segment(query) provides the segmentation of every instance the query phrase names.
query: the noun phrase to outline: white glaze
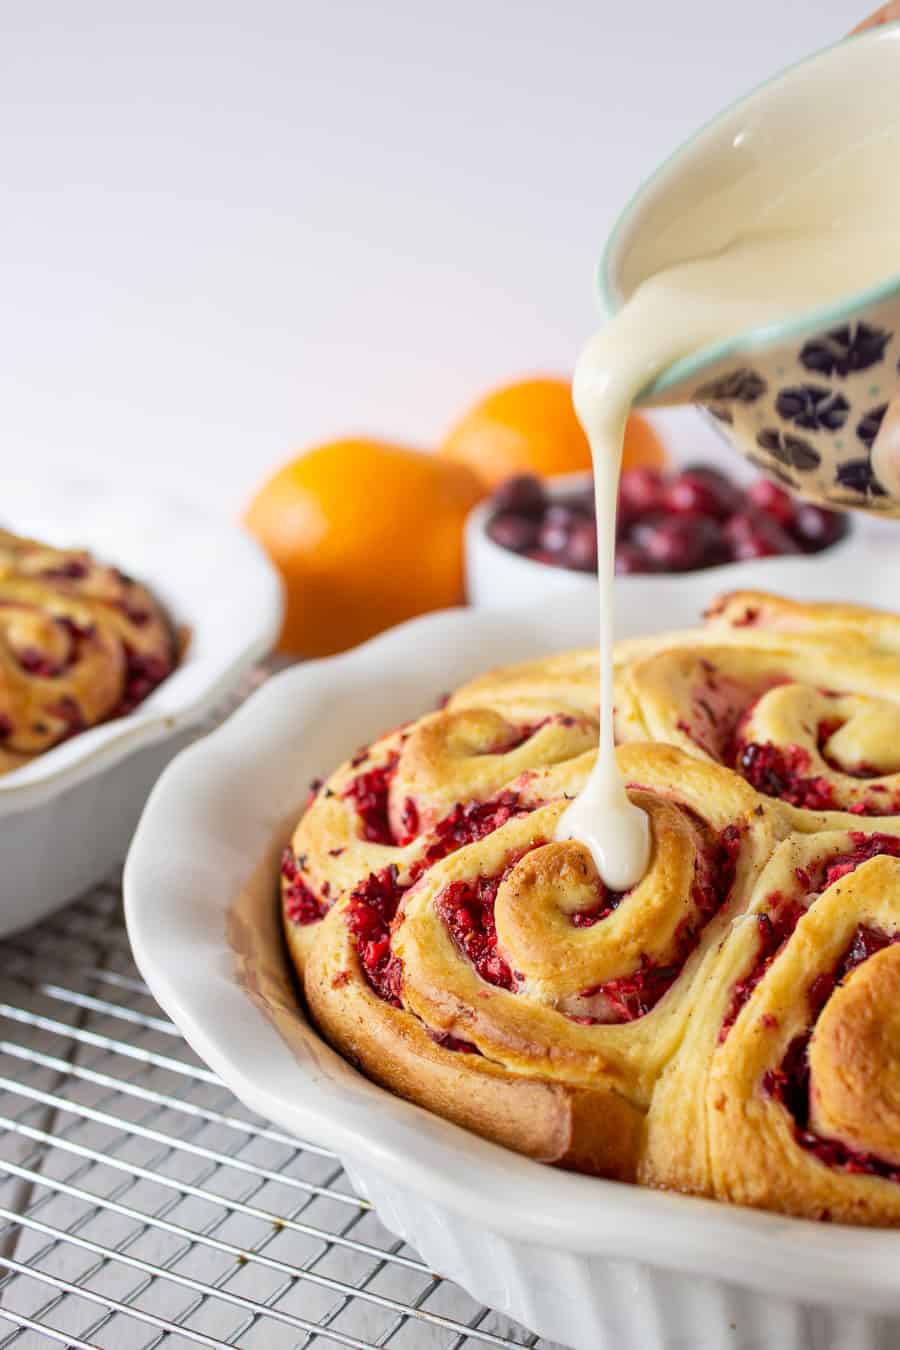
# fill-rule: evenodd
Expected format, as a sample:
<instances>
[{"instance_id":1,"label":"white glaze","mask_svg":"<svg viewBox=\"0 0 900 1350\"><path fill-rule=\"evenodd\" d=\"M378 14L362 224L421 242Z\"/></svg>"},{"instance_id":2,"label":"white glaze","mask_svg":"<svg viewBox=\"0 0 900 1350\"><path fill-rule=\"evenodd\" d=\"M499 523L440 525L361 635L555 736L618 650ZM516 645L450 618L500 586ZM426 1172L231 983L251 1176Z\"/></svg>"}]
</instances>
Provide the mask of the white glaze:
<instances>
[{"instance_id":1,"label":"white glaze","mask_svg":"<svg viewBox=\"0 0 900 1350\"><path fill-rule=\"evenodd\" d=\"M720 251L662 271L642 282L613 321L589 342L576 367L572 391L576 411L589 439L594 464L600 592L600 738L596 764L583 791L561 816L556 837L577 839L589 848L603 882L615 891L636 885L647 869L650 849L648 823L643 813L629 801L615 759L613 729L613 594L616 500L626 418L640 391L674 361L709 345L873 286L900 268L900 234L894 224L900 204L900 183L895 168L900 160L900 123L893 123L878 136L846 149L796 180L784 182L785 160L780 156L764 186L771 205L749 229Z\"/></svg>"}]
</instances>

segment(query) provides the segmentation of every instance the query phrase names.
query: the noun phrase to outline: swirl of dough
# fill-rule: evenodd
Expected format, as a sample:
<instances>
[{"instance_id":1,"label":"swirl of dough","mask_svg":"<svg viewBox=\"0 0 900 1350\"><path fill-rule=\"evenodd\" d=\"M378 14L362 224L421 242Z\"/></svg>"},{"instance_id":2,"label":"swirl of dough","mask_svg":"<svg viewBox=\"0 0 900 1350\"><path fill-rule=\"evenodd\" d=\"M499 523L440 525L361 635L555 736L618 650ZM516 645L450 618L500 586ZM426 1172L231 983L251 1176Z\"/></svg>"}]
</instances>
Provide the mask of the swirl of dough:
<instances>
[{"instance_id":1,"label":"swirl of dough","mask_svg":"<svg viewBox=\"0 0 900 1350\"><path fill-rule=\"evenodd\" d=\"M489 708L437 711L357 752L324 783L317 782L282 863L282 890L287 937L300 961L308 936L299 931L319 921L344 891L393 865L408 883L439 858L499 827L513 816L532 809L543 789L540 770L567 763L596 744L597 724L591 717L566 713L548 714L535 723L509 720Z\"/></svg>"},{"instance_id":2,"label":"swirl of dough","mask_svg":"<svg viewBox=\"0 0 900 1350\"><path fill-rule=\"evenodd\" d=\"M56 549L0 531L0 772L16 768L80 731L132 710L171 672L175 663L175 642L170 622L149 591L116 569L98 563L88 552Z\"/></svg>"},{"instance_id":3,"label":"swirl of dough","mask_svg":"<svg viewBox=\"0 0 900 1350\"><path fill-rule=\"evenodd\" d=\"M900 814L900 665L897 652L852 633L840 637L837 628L822 637L737 627L724 633L698 634L697 639L640 651L620 668L618 679L619 727L626 737L670 742L696 755L731 766L758 791L791 807L795 828L814 829L841 824L841 813L886 818Z\"/></svg>"},{"instance_id":4,"label":"swirl of dough","mask_svg":"<svg viewBox=\"0 0 900 1350\"><path fill-rule=\"evenodd\" d=\"M723 937L730 919L746 904L755 879L784 830L783 818L735 775L666 746L628 746L619 754L634 797L652 817L653 851L648 875L630 892L616 895L604 887L585 848L573 841L551 842L565 799L547 800L425 867L412 878L389 866L346 893L314 931L304 962L306 996L315 1019L334 1044L387 1086L520 1150L621 1178L635 1176L643 1120L657 1074L676 1049L690 1010L693 985ZM594 754L583 754L554 778L568 795L586 780ZM523 1128L517 1102L530 1100L540 1086L552 1108ZM483 1096L483 1073L493 1074L489 1114ZM553 769L543 775L542 792L553 790ZM452 1100L443 1086L445 1073L455 1082ZM557 1152L563 1121L565 1148Z\"/></svg>"},{"instance_id":5,"label":"swirl of dough","mask_svg":"<svg viewBox=\"0 0 900 1350\"><path fill-rule=\"evenodd\" d=\"M684 1042L658 1083L650 1109L641 1177L647 1183L798 1215L853 1223L900 1225L900 830L861 829L791 837L780 845L758 882L748 912L735 923L700 996Z\"/></svg>"}]
</instances>

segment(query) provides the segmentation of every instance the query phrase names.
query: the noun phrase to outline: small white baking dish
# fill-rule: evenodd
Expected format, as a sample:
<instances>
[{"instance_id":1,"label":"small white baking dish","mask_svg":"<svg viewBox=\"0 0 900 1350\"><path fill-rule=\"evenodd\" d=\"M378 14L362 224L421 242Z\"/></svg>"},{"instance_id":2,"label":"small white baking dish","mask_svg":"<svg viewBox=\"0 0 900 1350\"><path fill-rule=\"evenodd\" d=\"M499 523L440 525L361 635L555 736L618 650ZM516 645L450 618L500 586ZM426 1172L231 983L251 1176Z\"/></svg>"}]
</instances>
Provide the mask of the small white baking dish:
<instances>
[{"instance_id":1,"label":"small white baking dish","mask_svg":"<svg viewBox=\"0 0 900 1350\"><path fill-rule=\"evenodd\" d=\"M147 583L165 605L176 627L186 632L187 648L178 668L132 713L82 733L11 773L0 776L0 936L34 922L109 873L124 854L153 781L195 728L240 682L255 662L273 645L281 618L281 586L276 574L255 543L236 526L209 518L191 507L153 496L119 495L96 483L35 477L23 482L3 482L0 522L16 532L61 545L83 546Z\"/></svg>"},{"instance_id":2,"label":"small white baking dish","mask_svg":"<svg viewBox=\"0 0 900 1350\"><path fill-rule=\"evenodd\" d=\"M531 609L449 611L409 623L344 656L291 669L268 682L219 730L184 752L163 774L148 803L125 867L126 916L136 959L153 993L199 1054L253 1111L341 1156L358 1191L371 1199L384 1222L418 1249L430 1266L550 1339L585 1350L895 1350L900 1341L900 1232L855 1230L794 1220L560 1172L501 1149L376 1088L328 1048L304 1020L283 955L275 900L279 852L302 808L310 778L326 772L374 734L434 706L440 693L489 666L592 641L592 605L578 592ZM652 579L638 579L630 588L623 634L688 624L711 595L708 574L696 573L662 598ZM754 581L774 587L789 575L791 591L808 598L865 595L874 601L872 561L829 571L818 558L784 568L783 559L754 567ZM883 600L896 593L900 562L883 561L878 583Z\"/></svg>"}]
</instances>

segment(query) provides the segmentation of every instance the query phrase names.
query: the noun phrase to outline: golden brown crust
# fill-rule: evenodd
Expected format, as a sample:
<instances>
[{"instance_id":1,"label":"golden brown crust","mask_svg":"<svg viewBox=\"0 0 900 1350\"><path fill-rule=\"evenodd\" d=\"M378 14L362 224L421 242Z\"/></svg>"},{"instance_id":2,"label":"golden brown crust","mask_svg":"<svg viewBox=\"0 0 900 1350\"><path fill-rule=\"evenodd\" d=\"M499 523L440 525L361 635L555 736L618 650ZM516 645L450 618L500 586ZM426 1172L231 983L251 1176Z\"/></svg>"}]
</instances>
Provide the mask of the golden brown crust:
<instances>
[{"instance_id":1,"label":"golden brown crust","mask_svg":"<svg viewBox=\"0 0 900 1350\"><path fill-rule=\"evenodd\" d=\"M131 710L173 669L176 657L174 632L161 607L144 587L114 568L100 564L86 551L56 549L0 530L0 773L19 767L75 733Z\"/></svg>"},{"instance_id":2,"label":"golden brown crust","mask_svg":"<svg viewBox=\"0 0 900 1350\"><path fill-rule=\"evenodd\" d=\"M557 819L588 776L594 759L596 661L584 651L496 671L461 688L444 708L370 746L317 789L285 863L285 932L313 1018L332 1044L390 1090L528 1156L579 1170L811 1217L900 1225L900 949L900 698L900 620L856 608L800 606L754 592L724 600L707 629L621 644L616 671L618 755L631 795L651 819L652 853L646 878L623 896L605 890L584 847L554 838ZM741 756L748 745L764 747L763 766ZM748 604L761 616L744 623Z\"/></svg>"},{"instance_id":3,"label":"golden brown crust","mask_svg":"<svg viewBox=\"0 0 900 1350\"><path fill-rule=\"evenodd\" d=\"M369 1076L397 1094L491 1140L541 1161L584 1170L587 1162L591 1171L618 1179L633 1178L644 1115L609 1089L554 1083L511 1073L486 1058L443 1048L433 1040L422 1023L373 995L361 975L356 955L341 926L323 925L315 962L307 967L303 988L311 1013L330 1042ZM597 1130L598 1121L611 1125L615 1146L598 1151L596 1142L607 1134Z\"/></svg>"},{"instance_id":4,"label":"golden brown crust","mask_svg":"<svg viewBox=\"0 0 900 1350\"><path fill-rule=\"evenodd\" d=\"M770 632L828 636L835 634L854 634L877 646L883 646L894 652L900 652L900 617L890 612L854 604L830 602L801 602L759 591L743 590L726 593L716 599L704 615L708 628L725 632L751 629Z\"/></svg>"},{"instance_id":5,"label":"golden brown crust","mask_svg":"<svg viewBox=\"0 0 900 1350\"><path fill-rule=\"evenodd\" d=\"M808 1053L811 1083L810 1126L823 1137L840 1141L858 1153L871 1153L900 1168L900 947L890 946L878 952L848 976L845 983L835 991L817 1020Z\"/></svg>"}]
</instances>

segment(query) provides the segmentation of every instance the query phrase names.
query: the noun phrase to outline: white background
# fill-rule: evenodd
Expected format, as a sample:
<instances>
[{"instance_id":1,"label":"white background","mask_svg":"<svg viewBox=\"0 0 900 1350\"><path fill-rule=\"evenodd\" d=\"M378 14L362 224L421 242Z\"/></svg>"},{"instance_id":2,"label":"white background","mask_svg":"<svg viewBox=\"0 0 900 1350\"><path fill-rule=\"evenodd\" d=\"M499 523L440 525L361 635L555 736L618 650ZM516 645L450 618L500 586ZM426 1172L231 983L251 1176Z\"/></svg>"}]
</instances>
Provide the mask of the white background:
<instances>
[{"instance_id":1,"label":"white background","mask_svg":"<svg viewBox=\"0 0 900 1350\"><path fill-rule=\"evenodd\" d=\"M838 36L864 14L854 0L643 0L544 0L298 0L294 3L93 0L0 1L0 314L0 512L3 476L55 467L169 491L233 514L268 467L317 439L364 431L431 445L474 394L505 378L543 369L566 372L593 322L592 269L612 220L640 179L700 121L772 71Z\"/></svg>"}]
</instances>

